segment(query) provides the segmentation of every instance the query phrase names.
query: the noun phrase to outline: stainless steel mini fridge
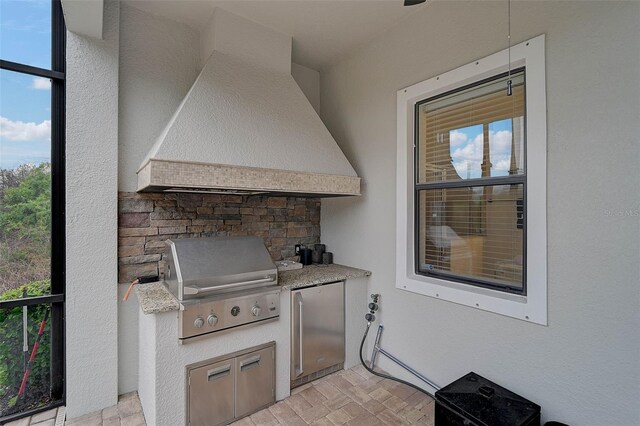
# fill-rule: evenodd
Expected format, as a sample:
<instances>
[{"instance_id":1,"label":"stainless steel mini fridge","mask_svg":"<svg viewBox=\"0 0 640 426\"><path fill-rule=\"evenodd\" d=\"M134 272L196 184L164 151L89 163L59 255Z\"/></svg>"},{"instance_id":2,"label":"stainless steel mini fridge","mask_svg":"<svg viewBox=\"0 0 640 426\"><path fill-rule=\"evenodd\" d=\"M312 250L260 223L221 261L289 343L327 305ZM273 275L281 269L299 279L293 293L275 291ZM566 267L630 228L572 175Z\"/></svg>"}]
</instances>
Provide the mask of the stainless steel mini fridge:
<instances>
[{"instance_id":1,"label":"stainless steel mini fridge","mask_svg":"<svg viewBox=\"0 0 640 426\"><path fill-rule=\"evenodd\" d=\"M344 291L344 281L310 287L292 291L291 296L291 388L343 368L345 357Z\"/></svg>"}]
</instances>

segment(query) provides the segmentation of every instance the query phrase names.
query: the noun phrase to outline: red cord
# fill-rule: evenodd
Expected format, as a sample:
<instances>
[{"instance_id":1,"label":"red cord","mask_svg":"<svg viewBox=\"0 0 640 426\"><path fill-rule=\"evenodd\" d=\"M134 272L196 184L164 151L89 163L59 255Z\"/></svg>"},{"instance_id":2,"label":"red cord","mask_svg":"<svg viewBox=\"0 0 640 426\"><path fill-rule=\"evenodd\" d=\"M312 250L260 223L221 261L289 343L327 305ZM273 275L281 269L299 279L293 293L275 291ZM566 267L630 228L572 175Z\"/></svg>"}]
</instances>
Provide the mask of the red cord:
<instances>
[{"instance_id":1,"label":"red cord","mask_svg":"<svg viewBox=\"0 0 640 426\"><path fill-rule=\"evenodd\" d=\"M123 299L123 301L127 301L134 286L135 285L139 283L139 279L135 279L130 285Z\"/></svg>"}]
</instances>

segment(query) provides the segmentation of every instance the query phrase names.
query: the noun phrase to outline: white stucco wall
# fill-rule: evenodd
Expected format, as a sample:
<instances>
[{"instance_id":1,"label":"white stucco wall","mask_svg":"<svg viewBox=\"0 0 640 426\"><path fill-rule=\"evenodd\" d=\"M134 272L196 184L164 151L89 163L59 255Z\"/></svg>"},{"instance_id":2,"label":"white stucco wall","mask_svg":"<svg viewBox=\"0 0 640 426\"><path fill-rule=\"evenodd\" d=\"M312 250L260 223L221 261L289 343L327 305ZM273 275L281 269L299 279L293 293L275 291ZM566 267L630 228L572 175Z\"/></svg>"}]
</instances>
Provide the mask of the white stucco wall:
<instances>
[{"instance_id":1,"label":"white stucco wall","mask_svg":"<svg viewBox=\"0 0 640 426\"><path fill-rule=\"evenodd\" d=\"M323 241L345 262L372 270L371 292L382 292L381 318L385 326L383 347L443 386L473 370L542 405L543 421L554 419L573 425L640 425L640 315L640 268L639 176L640 94L640 2L512 2L512 34L515 43L545 32L548 121L548 328L395 289L395 238L396 90L506 48L506 2L433 2L351 57L321 72L322 118L364 182L362 197L324 200L322 214ZM406 379L412 377L387 361L381 361L381 367ZM636 216L614 216L623 211L636 212Z\"/></svg>"},{"instance_id":2,"label":"white stucco wall","mask_svg":"<svg viewBox=\"0 0 640 426\"><path fill-rule=\"evenodd\" d=\"M200 63L203 68L214 51L232 56L250 66L255 66L279 73L291 74L292 37L218 7L214 11L212 18L201 31L200 48Z\"/></svg>"},{"instance_id":3,"label":"white stucco wall","mask_svg":"<svg viewBox=\"0 0 640 426\"><path fill-rule=\"evenodd\" d=\"M132 291L128 300L124 303L123 298L128 288L128 284L118 284L118 297L117 301L118 305L118 395L137 390L138 384L138 357L139 353L138 316L139 305L134 291Z\"/></svg>"},{"instance_id":4,"label":"white stucco wall","mask_svg":"<svg viewBox=\"0 0 640 426\"><path fill-rule=\"evenodd\" d=\"M66 155L66 393L67 418L72 418L117 403L118 342L117 337L117 182L118 160L118 100L116 88L118 84L118 26L119 6L118 2L105 2L103 41L67 33L67 89L66 96L67 114Z\"/></svg>"},{"instance_id":5,"label":"white stucco wall","mask_svg":"<svg viewBox=\"0 0 640 426\"><path fill-rule=\"evenodd\" d=\"M203 42L198 33L186 25L154 16L123 3L121 7L120 27L119 92L119 173L118 186L120 191L131 192L135 191L137 186L136 173L141 163L193 84L201 69L199 45ZM319 96L319 72L296 64L291 64L291 71L296 82L316 111L320 111Z\"/></svg>"},{"instance_id":6,"label":"white stucco wall","mask_svg":"<svg viewBox=\"0 0 640 426\"><path fill-rule=\"evenodd\" d=\"M148 425L156 425L157 401L156 371L157 367L156 358L156 351L157 341L155 332L157 325L156 323L157 315L144 315L140 309L135 312L139 317L138 325L139 325L139 344L139 356L134 360L137 365L138 372L139 370L137 387L138 393L145 416L145 420ZM165 315L172 315L168 313Z\"/></svg>"},{"instance_id":7,"label":"white stucco wall","mask_svg":"<svg viewBox=\"0 0 640 426\"><path fill-rule=\"evenodd\" d=\"M145 346L141 348L140 366L139 392L148 425L165 426L172 426L186 423L186 366L195 363L249 348L276 340L276 397L279 401L289 395L290 311L290 291L283 291L280 296L280 316L277 321L219 335L182 345L178 344L178 312L173 312L145 315L140 310L140 333L144 338ZM154 343L155 355L145 345L149 343ZM145 337L153 334L155 338Z\"/></svg>"},{"instance_id":8,"label":"white stucco wall","mask_svg":"<svg viewBox=\"0 0 640 426\"><path fill-rule=\"evenodd\" d=\"M320 114L320 75L318 71L292 62L291 67L291 73L294 79L309 101L317 113Z\"/></svg>"},{"instance_id":9,"label":"white stucco wall","mask_svg":"<svg viewBox=\"0 0 640 426\"><path fill-rule=\"evenodd\" d=\"M119 95L119 191L135 192L137 185L136 173L142 161L155 141L166 125L195 80L200 70L199 59L199 34L187 26L170 20L156 17L123 3L121 7L120 28L120 55L119 66L120 70Z\"/></svg>"},{"instance_id":10,"label":"white stucco wall","mask_svg":"<svg viewBox=\"0 0 640 426\"><path fill-rule=\"evenodd\" d=\"M355 173L291 74L291 37L221 9L216 9L212 20L201 35L202 58L208 57L192 87L140 165L145 166L148 159L209 163L350 176Z\"/></svg>"},{"instance_id":11,"label":"white stucco wall","mask_svg":"<svg viewBox=\"0 0 640 426\"><path fill-rule=\"evenodd\" d=\"M199 71L199 34L186 25L149 15L125 3L120 8L119 104L118 125L119 144L118 167L118 190L128 192L135 192L137 183L136 172L140 163L190 88ZM126 302L121 301L128 285L119 285L118 310L119 323L118 330L118 393L122 394L138 389L138 305L134 295Z\"/></svg>"},{"instance_id":12,"label":"white stucco wall","mask_svg":"<svg viewBox=\"0 0 640 426\"><path fill-rule=\"evenodd\" d=\"M366 321L363 316L367 313L368 293L367 293L369 278L360 278L346 281L345 288L345 360L344 365L346 369L356 366L360 363L359 354L359 350Z\"/></svg>"},{"instance_id":13,"label":"white stucco wall","mask_svg":"<svg viewBox=\"0 0 640 426\"><path fill-rule=\"evenodd\" d=\"M215 50L165 130L155 143L147 158L194 162L205 162L221 164L350 176L355 176L353 169L291 75L244 62L230 55Z\"/></svg>"}]
</instances>

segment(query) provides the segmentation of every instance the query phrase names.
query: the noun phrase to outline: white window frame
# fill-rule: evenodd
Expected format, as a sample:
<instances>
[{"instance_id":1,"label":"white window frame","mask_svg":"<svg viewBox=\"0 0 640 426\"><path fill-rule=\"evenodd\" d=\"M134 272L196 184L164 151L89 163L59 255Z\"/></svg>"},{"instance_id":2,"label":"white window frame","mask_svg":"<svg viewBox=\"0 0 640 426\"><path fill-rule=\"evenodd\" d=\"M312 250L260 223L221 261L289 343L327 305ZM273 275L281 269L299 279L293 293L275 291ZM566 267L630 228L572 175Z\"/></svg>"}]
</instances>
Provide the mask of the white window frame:
<instances>
[{"instance_id":1,"label":"white window frame","mask_svg":"<svg viewBox=\"0 0 640 426\"><path fill-rule=\"evenodd\" d=\"M526 215L527 219L526 236L526 274L527 290L526 295L518 295L418 274L415 269L415 226L414 185L414 113L416 103L463 86L506 72L509 66L509 53L506 49L458 68L397 91L397 182L396 265L396 288L547 326L547 255L546 194L546 133L545 34L511 47L511 69L525 67L526 89L526 162L527 188Z\"/></svg>"}]
</instances>

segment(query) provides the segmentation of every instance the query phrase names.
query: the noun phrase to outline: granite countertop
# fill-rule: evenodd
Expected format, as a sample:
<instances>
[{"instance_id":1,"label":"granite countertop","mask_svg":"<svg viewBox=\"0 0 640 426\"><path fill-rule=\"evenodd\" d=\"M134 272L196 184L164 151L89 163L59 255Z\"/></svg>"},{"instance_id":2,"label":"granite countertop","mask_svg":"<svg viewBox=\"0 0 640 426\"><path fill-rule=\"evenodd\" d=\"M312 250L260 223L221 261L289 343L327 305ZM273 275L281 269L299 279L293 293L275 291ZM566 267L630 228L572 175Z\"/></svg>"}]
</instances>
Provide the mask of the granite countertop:
<instances>
[{"instance_id":1,"label":"granite countertop","mask_svg":"<svg viewBox=\"0 0 640 426\"><path fill-rule=\"evenodd\" d=\"M278 275L278 280L282 290L290 290L296 288L311 286L331 282L363 277L370 276L372 272L364 270L336 264L329 265L312 265L306 266L300 269L280 272ZM178 301L169 291L166 287L163 282L152 282L154 283L140 284L136 285L135 289L139 304L144 314L152 314L164 312L176 311L180 309L180 305Z\"/></svg>"},{"instance_id":2,"label":"granite countertop","mask_svg":"<svg viewBox=\"0 0 640 426\"><path fill-rule=\"evenodd\" d=\"M151 282L153 283L140 284L136 285L135 289L139 304L144 314L150 314L163 312L176 311L180 309L180 305L178 301L169 291L166 287L163 282Z\"/></svg>"},{"instance_id":3,"label":"granite countertop","mask_svg":"<svg viewBox=\"0 0 640 426\"><path fill-rule=\"evenodd\" d=\"M289 290L297 288L354 278L366 277L371 275L370 271L359 269L337 264L329 265L309 265L299 269L280 272L278 275L279 284L283 290Z\"/></svg>"}]
</instances>

